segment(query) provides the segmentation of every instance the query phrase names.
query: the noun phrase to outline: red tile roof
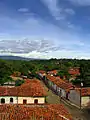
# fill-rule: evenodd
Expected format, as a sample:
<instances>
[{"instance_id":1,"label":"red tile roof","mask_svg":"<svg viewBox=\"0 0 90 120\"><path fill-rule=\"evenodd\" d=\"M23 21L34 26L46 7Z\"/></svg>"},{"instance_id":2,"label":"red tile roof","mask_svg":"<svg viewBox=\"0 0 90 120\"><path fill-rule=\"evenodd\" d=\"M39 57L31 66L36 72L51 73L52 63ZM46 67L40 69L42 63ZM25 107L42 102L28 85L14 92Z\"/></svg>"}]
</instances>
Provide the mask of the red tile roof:
<instances>
[{"instance_id":1,"label":"red tile roof","mask_svg":"<svg viewBox=\"0 0 90 120\"><path fill-rule=\"evenodd\" d=\"M90 88L81 88L83 89L79 88L74 89L78 92L79 92L80 95L80 89L81 91L81 95L84 96L90 96Z\"/></svg>"},{"instance_id":2,"label":"red tile roof","mask_svg":"<svg viewBox=\"0 0 90 120\"><path fill-rule=\"evenodd\" d=\"M64 82L66 81L59 78L61 77L57 77L48 75L46 76L47 78L48 79L58 86L59 87L67 91L71 89L73 89L74 86L70 83Z\"/></svg>"},{"instance_id":3,"label":"red tile roof","mask_svg":"<svg viewBox=\"0 0 90 120\"><path fill-rule=\"evenodd\" d=\"M7 87L0 87L0 96L17 96L17 89L18 87L9 88Z\"/></svg>"},{"instance_id":4,"label":"red tile roof","mask_svg":"<svg viewBox=\"0 0 90 120\"><path fill-rule=\"evenodd\" d=\"M46 92L43 87L40 81L38 80L31 80L27 83L25 83L20 86L18 90L18 96L47 96Z\"/></svg>"},{"instance_id":5,"label":"red tile roof","mask_svg":"<svg viewBox=\"0 0 90 120\"><path fill-rule=\"evenodd\" d=\"M68 74L75 75L80 75L80 73L79 68L75 67L77 68L70 68L68 72L70 73Z\"/></svg>"},{"instance_id":6,"label":"red tile roof","mask_svg":"<svg viewBox=\"0 0 90 120\"><path fill-rule=\"evenodd\" d=\"M35 80L28 80L28 82L26 81L25 83L18 87L9 88L7 87L8 88L4 87L0 87L0 96L39 96L37 97L47 96L46 92L40 82L41 81Z\"/></svg>"},{"instance_id":7,"label":"red tile roof","mask_svg":"<svg viewBox=\"0 0 90 120\"><path fill-rule=\"evenodd\" d=\"M47 71L41 70L37 73L45 74L46 72Z\"/></svg>"},{"instance_id":8,"label":"red tile roof","mask_svg":"<svg viewBox=\"0 0 90 120\"><path fill-rule=\"evenodd\" d=\"M51 104L49 105L44 105L43 107L41 106L35 106L27 105L29 106L20 105L16 106L18 105L0 105L0 117L1 117L1 113L7 120L31 120L33 116L35 120L36 117L36 120L38 120L42 119L43 116L43 120L54 120L52 119L59 120L72 120L72 118L68 111L67 111L63 105L59 104L60 105L54 104L56 105ZM1 118L0 118L0 120L3 119Z\"/></svg>"}]
</instances>

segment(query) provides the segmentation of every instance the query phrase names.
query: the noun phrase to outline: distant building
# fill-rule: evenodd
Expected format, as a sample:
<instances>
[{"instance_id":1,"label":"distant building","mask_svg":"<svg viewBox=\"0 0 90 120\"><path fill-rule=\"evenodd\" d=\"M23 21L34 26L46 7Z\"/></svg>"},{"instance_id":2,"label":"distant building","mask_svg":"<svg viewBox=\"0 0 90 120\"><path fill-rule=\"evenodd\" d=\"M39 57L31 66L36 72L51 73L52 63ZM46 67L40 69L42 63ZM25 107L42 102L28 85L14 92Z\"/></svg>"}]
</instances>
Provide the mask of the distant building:
<instances>
[{"instance_id":1,"label":"distant building","mask_svg":"<svg viewBox=\"0 0 90 120\"><path fill-rule=\"evenodd\" d=\"M2 85L4 86L11 87L15 87L15 82L13 81L9 82L6 82Z\"/></svg>"},{"instance_id":2,"label":"distant building","mask_svg":"<svg viewBox=\"0 0 90 120\"><path fill-rule=\"evenodd\" d=\"M15 77L20 77L21 76L21 72L16 71L11 75Z\"/></svg>"},{"instance_id":3,"label":"distant building","mask_svg":"<svg viewBox=\"0 0 90 120\"><path fill-rule=\"evenodd\" d=\"M51 70L53 71L48 71L47 74L52 76L56 76L58 72L57 70Z\"/></svg>"},{"instance_id":4,"label":"distant building","mask_svg":"<svg viewBox=\"0 0 90 120\"><path fill-rule=\"evenodd\" d=\"M44 76L46 76L46 71L40 70L41 71L37 72L39 78L42 79L43 79Z\"/></svg>"},{"instance_id":5,"label":"distant building","mask_svg":"<svg viewBox=\"0 0 90 120\"><path fill-rule=\"evenodd\" d=\"M70 68L68 72L69 72L69 74L73 76L80 75L79 67L73 67L75 68Z\"/></svg>"},{"instance_id":6,"label":"distant building","mask_svg":"<svg viewBox=\"0 0 90 120\"><path fill-rule=\"evenodd\" d=\"M71 76L72 77L68 80L70 81L75 80L77 75L80 75L79 67L73 67L75 68L70 68L68 71L68 72Z\"/></svg>"},{"instance_id":7,"label":"distant building","mask_svg":"<svg viewBox=\"0 0 90 120\"><path fill-rule=\"evenodd\" d=\"M21 75L21 78L26 79L27 77L28 76Z\"/></svg>"}]
</instances>

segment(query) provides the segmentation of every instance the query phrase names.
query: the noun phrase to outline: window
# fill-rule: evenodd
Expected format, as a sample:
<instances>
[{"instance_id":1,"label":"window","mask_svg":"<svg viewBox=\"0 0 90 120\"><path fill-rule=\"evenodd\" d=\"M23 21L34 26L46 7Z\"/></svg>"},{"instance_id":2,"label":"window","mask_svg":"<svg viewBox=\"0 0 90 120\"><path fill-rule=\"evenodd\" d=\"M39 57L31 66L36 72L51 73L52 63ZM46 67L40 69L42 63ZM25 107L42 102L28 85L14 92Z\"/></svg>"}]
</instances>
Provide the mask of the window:
<instances>
[{"instance_id":1,"label":"window","mask_svg":"<svg viewBox=\"0 0 90 120\"><path fill-rule=\"evenodd\" d=\"M27 104L27 100L24 99L23 102L23 104Z\"/></svg>"},{"instance_id":2,"label":"window","mask_svg":"<svg viewBox=\"0 0 90 120\"><path fill-rule=\"evenodd\" d=\"M3 97L1 100L2 105L3 104L5 103L5 99Z\"/></svg>"},{"instance_id":3,"label":"window","mask_svg":"<svg viewBox=\"0 0 90 120\"><path fill-rule=\"evenodd\" d=\"M34 102L34 104L38 104L38 99L35 99Z\"/></svg>"},{"instance_id":4,"label":"window","mask_svg":"<svg viewBox=\"0 0 90 120\"><path fill-rule=\"evenodd\" d=\"M13 98L10 98L10 103L13 103Z\"/></svg>"}]
</instances>

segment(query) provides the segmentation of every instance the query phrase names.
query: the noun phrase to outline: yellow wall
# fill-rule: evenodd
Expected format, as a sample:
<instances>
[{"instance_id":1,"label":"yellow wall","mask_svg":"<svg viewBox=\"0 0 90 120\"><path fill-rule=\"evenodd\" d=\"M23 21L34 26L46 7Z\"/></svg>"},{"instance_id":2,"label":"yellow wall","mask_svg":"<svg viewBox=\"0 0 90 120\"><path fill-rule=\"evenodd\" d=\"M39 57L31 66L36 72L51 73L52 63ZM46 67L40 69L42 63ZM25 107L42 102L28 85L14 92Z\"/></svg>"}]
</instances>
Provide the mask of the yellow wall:
<instances>
[{"instance_id":1,"label":"yellow wall","mask_svg":"<svg viewBox=\"0 0 90 120\"><path fill-rule=\"evenodd\" d=\"M87 105L90 101L90 96L84 96L86 97L82 97L82 106L87 106Z\"/></svg>"},{"instance_id":2,"label":"yellow wall","mask_svg":"<svg viewBox=\"0 0 90 120\"><path fill-rule=\"evenodd\" d=\"M18 97L18 104L23 104L23 101L24 99L27 100L27 104L33 104L35 99L38 99L38 103L40 104L44 104L45 102L45 97Z\"/></svg>"}]
</instances>

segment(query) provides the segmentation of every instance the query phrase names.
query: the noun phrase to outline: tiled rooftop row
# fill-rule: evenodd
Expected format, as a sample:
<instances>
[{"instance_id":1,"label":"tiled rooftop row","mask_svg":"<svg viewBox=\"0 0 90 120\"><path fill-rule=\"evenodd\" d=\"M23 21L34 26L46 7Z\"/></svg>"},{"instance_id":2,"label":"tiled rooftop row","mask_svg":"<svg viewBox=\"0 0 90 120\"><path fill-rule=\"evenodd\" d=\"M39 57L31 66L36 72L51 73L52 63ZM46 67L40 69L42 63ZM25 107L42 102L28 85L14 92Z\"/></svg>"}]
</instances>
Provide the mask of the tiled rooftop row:
<instances>
[{"instance_id":1,"label":"tiled rooftop row","mask_svg":"<svg viewBox=\"0 0 90 120\"><path fill-rule=\"evenodd\" d=\"M18 87L9 88L7 87L0 87L0 96L39 96L37 97L41 96L39 97L43 96L46 96L47 95L43 87L40 82L41 81L35 80L31 80L27 79L25 83Z\"/></svg>"},{"instance_id":2,"label":"tiled rooftop row","mask_svg":"<svg viewBox=\"0 0 90 120\"><path fill-rule=\"evenodd\" d=\"M28 106L20 105L16 106L18 105L1 105L0 108L0 118L2 114L3 115L5 115L4 118L5 116L7 120L33 120L30 118L34 117L34 120L36 117L36 120L41 120L39 119L43 118L43 120L55 120L53 119L58 120L72 120L72 118L68 111L66 110L64 106L59 104L60 105L54 104L54 105L52 104L48 104L50 105L45 105L45 107L41 108L43 107L38 107L34 106L36 107L31 107L30 105L30 108L28 104ZM1 117L0 119L1 120Z\"/></svg>"}]
</instances>

